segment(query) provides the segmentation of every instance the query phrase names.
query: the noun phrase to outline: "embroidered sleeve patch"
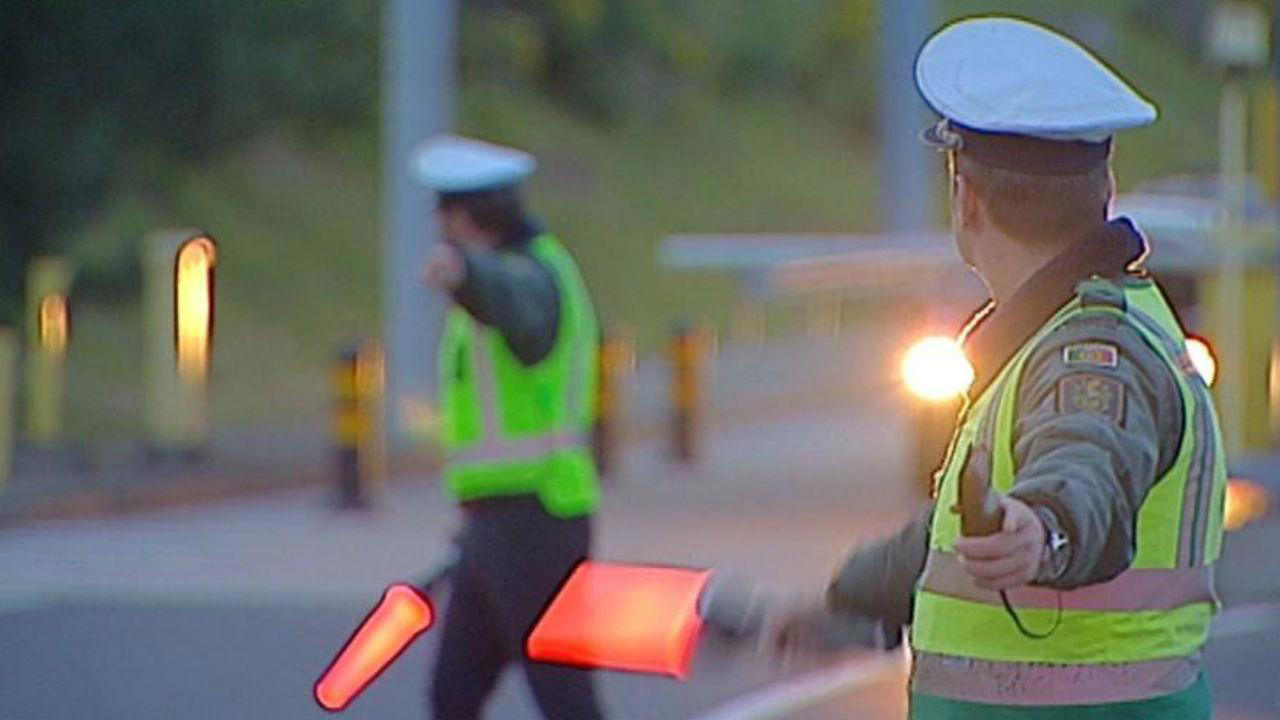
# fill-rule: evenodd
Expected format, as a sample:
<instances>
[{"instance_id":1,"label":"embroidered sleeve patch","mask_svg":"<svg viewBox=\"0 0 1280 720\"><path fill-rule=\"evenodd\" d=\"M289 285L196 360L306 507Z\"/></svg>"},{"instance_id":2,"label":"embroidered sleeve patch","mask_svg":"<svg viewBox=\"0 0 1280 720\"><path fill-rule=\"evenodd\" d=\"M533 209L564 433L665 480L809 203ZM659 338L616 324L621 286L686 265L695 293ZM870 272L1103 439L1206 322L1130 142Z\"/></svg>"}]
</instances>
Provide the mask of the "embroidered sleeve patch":
<instances>
[{"instance_id":1,"label":"embroidered sleeve patch","mask_svg":"<svg viewBox=\"0 0 1280 720\"><path fill-rule=\"evenodd\" d=\"M1083 412L1104 415L1117 424L1123 422L1124 410L1124 387L1119 381L1097 375L1077 374L1062 378L1057 385L1057 402L1059 411L1065 414Z\"/></svg>"},{"instance_id":2,"label":"embroidered sleeve patch","mask_svg":"<svg viewBox=\"0 0 1280 720\"><path fill-rule=\"evenodd\" d=\"M1076 343L1063 348L1063 362L1068 365L1088 365L1113 368L1118 366L1118 347L1105 343Z\"/></svg>"}]
</instances>

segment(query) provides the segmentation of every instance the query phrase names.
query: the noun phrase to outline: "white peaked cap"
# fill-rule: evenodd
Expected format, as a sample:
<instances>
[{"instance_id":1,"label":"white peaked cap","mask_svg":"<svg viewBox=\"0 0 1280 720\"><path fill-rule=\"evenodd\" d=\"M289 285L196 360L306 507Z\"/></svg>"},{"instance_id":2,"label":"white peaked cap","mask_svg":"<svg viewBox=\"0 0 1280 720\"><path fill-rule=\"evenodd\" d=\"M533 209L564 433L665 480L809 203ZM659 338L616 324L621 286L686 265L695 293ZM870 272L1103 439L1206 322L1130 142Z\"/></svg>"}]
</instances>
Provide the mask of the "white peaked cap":
<instances>
[{"instance_id":1,"label":"white peaked cap","mask_svg":"<svg viewBox=\"0 0 1280 720\"><path fill-rule=\"evenodd\" d=\"M461 193L488 190L517 184L532 174L536 167L536 159L530 154L520 150L460 136L444 134L433 137L422 144L413 153L411 170L415 180L422 185L440 193Z\"/></svg>"},{"instance_id":2,"label":"white peaked cap","mask_svg":"<svg viewBox=\"0 0 1280 720\"><path fill-rule=\"evenodd\" d=\"M1031 22L1011 18L987 17L957 21L938 32L923 47L916 61L916 82L921 93L930 106L949 121L983 132L1025 135L1049 140L1100 142L1119 130L1149 125L1157 118L1157 109L1091 53L1071 39Z\"/></svg>"}]
</instances>

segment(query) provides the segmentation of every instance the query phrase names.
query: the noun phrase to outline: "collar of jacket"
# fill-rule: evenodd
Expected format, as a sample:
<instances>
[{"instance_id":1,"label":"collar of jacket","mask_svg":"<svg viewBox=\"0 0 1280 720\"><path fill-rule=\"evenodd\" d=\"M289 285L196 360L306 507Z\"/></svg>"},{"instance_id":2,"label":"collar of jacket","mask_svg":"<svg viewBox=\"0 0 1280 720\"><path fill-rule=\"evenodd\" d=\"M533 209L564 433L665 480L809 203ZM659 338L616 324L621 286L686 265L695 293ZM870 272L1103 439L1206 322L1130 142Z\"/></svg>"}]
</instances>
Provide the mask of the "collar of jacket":
<instances>
[{"instance_id":1,"label":"collar of jacket","mask_svg":"<svg viewBox=\"0 0 1280 720\"><path fill-rule=\"evenodd\" d=\"M1071 298L1080 282L1094 276L1119 278L1127 274L1144 274L1141 265L1149 252L1146 240L1129 219L1122 217L1108 222L1084 240L1070 246L1035 273L1000 306L991 300L977 310L966 325L961 335L967 357L974 367L975 378L968 397L978 398L1005 364L1031 336Z\"/></svg>"},{"instance_id":2,"label":"collar of jacket","mask_svg":"<svg viewBox=\"0 0 1280 720\"><path fill-rule=\"evenodd\" d=\"M543 233L543 228L536 220L526 217L519 224L515 231L504 238L499 248L521 252L525 251L532 240Z\"/></svg>"}]
</instances>

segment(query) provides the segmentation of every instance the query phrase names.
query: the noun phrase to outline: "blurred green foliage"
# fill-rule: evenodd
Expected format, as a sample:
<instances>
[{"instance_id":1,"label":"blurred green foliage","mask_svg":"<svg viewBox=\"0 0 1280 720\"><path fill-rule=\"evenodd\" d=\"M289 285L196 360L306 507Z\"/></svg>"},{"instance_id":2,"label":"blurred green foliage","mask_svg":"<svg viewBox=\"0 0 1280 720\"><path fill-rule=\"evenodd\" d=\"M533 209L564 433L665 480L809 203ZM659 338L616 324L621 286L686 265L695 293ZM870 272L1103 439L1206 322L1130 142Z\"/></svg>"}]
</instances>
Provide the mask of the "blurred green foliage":
<instances>
[{"instance_id":1,"label":"blurred green foliage","mask_svg":"<svg viewBox=\"0 0 1280 720\"><path fill-rule=\"evenodd\" d=\"M270 0L223 0L213 3L190 0L134 0L125 4L79 0L23 0L0 3L0 128L0 242L0 323L15 321L22 269L33 254L58 249L69 235L93 217L106 197L128 183L163 195L165 170L174 165L196 165L280 122L312 130L350 127L371 128L377 112L377 62L379 3L374 0ZM108 275L127 273L130 259L100 258Z\"/></svg>"},{"instance_id":2,"label":"blurred green foliage","mask_svg":"<svg viewBox=\"0 0 1280 720\"><path fill-rule=\"evenodd\" d=\"M679 0L488 0L466 3L463 14L462 70L466 80L539 88L599 122L608 124L678 117L709 95L738 99L769 95L804 101L838 113L854 125L867 128L872 117L871 88L877 0L700 0L696 3Z\"/></svg>"}]
</instances>

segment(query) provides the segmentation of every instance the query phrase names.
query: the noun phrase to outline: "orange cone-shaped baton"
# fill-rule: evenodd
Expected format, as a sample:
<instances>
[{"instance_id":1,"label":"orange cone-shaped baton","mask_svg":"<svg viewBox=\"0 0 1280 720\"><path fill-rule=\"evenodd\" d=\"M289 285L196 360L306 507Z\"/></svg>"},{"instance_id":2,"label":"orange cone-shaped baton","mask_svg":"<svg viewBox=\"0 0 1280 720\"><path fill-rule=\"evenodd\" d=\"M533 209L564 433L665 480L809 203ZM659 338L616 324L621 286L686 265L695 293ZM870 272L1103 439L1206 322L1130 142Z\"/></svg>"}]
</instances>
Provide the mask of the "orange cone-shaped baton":
<instances>
[{"instance_id":1,"label":"orange cone-shaped baton","mask_svg":"<svg viewBox=\"0 0 1280 720\"><path fill-rule=\"evenodd\" d=\"M357 629L316 684L314 690L315 699L324 709L335 712L343 709L388 666L392 663L415 638L429 628L434 620L434 609L426 596L410 585L399 583L389 586L381 600Z\"/></svg>"},{"instance_id":2,"label":"orange cone-shaped baton","mask_svg":"<svg viewBox=\"0 0 1280 720\"><path fill-rule=\"evenodd\" d=\"M698 599L710 571L667 567L619 565L585 561L575 569L533 629L526 642L526 653L531 660L589 667L669 675L682 679L688 675L702 622L697 611Z\"/></svg>"}]
</instances>

